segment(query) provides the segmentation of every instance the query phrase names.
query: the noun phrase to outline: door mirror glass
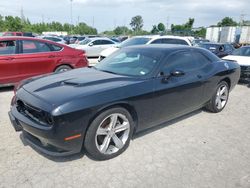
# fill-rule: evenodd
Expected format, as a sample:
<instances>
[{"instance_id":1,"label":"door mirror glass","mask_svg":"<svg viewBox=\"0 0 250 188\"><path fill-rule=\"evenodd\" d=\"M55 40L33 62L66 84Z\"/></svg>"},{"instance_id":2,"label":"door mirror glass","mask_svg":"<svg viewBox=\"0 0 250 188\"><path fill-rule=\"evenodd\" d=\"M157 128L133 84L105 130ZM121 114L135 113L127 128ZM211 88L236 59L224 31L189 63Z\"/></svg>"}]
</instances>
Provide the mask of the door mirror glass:
<instances>
[{"instance_id":1,"label":"door mirror glass","mask_svg":"<svg viewBox=\"0 0 250 188\"><path fill-rule=\"evenodd\" d=\"M94 45L95 44L91 43L89 45L90 47Z\"/></svg>"}]
</instances>

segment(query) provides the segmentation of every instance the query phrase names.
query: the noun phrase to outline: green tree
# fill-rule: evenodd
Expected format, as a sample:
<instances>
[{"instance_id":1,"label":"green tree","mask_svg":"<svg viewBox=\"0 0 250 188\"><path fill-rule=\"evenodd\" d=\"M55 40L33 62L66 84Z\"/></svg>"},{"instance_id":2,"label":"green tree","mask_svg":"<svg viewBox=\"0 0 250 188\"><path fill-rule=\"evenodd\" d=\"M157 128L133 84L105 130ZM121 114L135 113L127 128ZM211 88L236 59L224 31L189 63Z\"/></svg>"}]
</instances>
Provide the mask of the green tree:
<instances>
[{"instance_id":1,"label":"green tree","mask_svg":"<svg viewBox=\"0 0 250 188\"><path fill-rule=\"evenodd\" d=\"M137 33L142 30L143 24L143 20L141 16L139 15L132 17L130 25L132 27L133 31L135 31Z\"/></svg>"},{"instance_id":2,"label":"green tree","mask_svg":"<svg viewBox=\"0 0 250 188\"><path fill-rule=\"evenodd\" d=\"M164 33L166 29L164 24L163 23L159 23L157 27L159 31L159 32Z\"/></svg>"},{"instance_id":3,"label":"green tree","mask_svg":"<svg viewBox=\"0 0 250 188\"><path fill-rule=\"evenodd\" d=\"M8 31L22 31L23 26L22 23L21 19L19 17L7 16L5 18L5 25Z\"/></svg>"},{"instance_id":4,"label":"green tree","mask_svg":"<svg viewBox=\"0 0 250 188\"><path fill-rule=\"evenodd\" d=\"M151 31L151 34L158 34L159 32L158 27L155 25L153 25L153 27Z\"/></svg>"},{"instance_id":5,"label":"green tree","mask_svg":"<svg viewBox=\"0 0 250 188\"><path fill-rule=\"evenodd\" d=\"M192 28L195 20L193 19L195 18L189 18L189 19L186 23L181 25L177 25L171 24L171 31L173 34L184 35L190 35L192 32Z\"/></svg>"},{"instance_id":6,"label":"green tree","mask_svg":"<svg viewBox=\"0 0 250 188\"><path fill-rule=\"evenodd\" d=\"M235 22L232 18L228 17L223 18L219 23L218 21L217 26L223 27L224 26L237 26L237 22Z\"/></svg>"},{"instance_id":7,"label":"green tree","mask_svg":"<svg viewBox=\"0 0 250 188\"><path fill-rule=\"evenodd\" d=\"M128 29L126 26L119 26L114 29L114 34L117 35L123 35L121 34L125 35L129 33L130 33L129 27Z\"/></svg>"}]
</instances>

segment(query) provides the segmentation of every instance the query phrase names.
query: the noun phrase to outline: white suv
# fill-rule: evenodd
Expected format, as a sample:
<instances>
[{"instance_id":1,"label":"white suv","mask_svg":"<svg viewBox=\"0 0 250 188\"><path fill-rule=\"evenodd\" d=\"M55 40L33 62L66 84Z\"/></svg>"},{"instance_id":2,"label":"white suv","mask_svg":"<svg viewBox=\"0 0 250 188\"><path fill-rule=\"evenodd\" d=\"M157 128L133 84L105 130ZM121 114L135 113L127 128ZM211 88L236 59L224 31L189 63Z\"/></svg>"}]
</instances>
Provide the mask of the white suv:
<instances>
[{"instance_id":1,"label":"white suv","mask_svg":"<svg viewBox=\"0 0 250 188\"><path fill-rule=\"evenodd\" d=\"M171 36L167 36L151 35L153 36L147 35L149 36L136 36L129 39L116 46L111 47L102 51L99 56L98 61L100 61L108 56L119 49L120 48L121 48L134 45L141 45L146 44L144 45L153 44L172 44L185 45L192 46L192 45L190 41L187 37Z\"/></svg>"}]
</instances>

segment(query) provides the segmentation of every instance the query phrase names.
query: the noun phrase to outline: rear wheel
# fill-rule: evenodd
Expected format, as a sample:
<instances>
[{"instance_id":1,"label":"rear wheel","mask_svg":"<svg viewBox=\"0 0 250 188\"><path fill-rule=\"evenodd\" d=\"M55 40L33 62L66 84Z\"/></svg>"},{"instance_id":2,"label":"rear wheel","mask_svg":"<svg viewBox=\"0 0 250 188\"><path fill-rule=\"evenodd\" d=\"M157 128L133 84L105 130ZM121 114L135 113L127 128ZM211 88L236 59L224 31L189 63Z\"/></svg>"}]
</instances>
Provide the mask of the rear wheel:
<instances>
[{"instance_id":1,"label":"rear wheel","mask_svg":"<svg viewBox=\"0 0 250 188\"><path fill-rule=\"evenodd\" d=\"M219 83L217 87L216 92L213 96L209 102L205 107L208 110L212 112L217 113L223 110L225 107L227 103L229 95L229 87L227 83L228 82L223 81Z\"/></svg>"},{"instance_id":2,"label":"rear wheel","mask_svg":"<svg viewBox=\"0 0 250 188\"><path fill-rule=\"evenodd\" d=\"M133 132L133 127L134 127L132 118L128 111L123 108L116 107L118 108L113 108L106 111L97 116L91 124L86 134L84 145L86 150L94 159L101 160L105 160L113 158L117 156L126 150L129 145L130 140Z\"/></svg>"},{"instance_id":3,"label":"rear wheel","mask_svg":"<svg viewBox=\"0 0 250 188\"><path fill-rule=\"evenodd\" d=\"M57 72L55 73L60 72L64 72L72 69L70 66L66 65L62 65L58 67L57 67L54 72Z\"/></svg>"}]
</instances>

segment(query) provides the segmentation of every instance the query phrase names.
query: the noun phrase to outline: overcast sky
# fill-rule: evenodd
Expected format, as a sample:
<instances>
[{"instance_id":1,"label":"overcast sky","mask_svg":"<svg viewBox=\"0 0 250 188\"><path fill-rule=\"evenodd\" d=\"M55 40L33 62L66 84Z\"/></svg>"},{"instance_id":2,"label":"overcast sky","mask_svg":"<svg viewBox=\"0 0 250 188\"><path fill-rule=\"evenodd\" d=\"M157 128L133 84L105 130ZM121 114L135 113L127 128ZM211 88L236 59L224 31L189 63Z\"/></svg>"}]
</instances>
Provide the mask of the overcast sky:
<instances>
[{"instance_id":1,"label":"overcast sky","mask_svg":"<svg viewBox=\"0 0 250 188\"><path fill-rule=\"evenodd\" d=\"M131 18L136 15L140 15L143 17L145 30L151 30L153 24L157 24L160 22L164 23L169 29L171 24L181 24L186 22L189 17L195 18L194 26L196 27L213 25L226 16L232 17L234 20L239 21L241 13L246 14L244 18L250 20L250 0L73 0L73 23L84 22L91 26L97 27L99 33L100 32L106 30L112 30L116 26L129 25ZM1 0L0 7L0 14L6 16L6 15L21 16L21 8L23 8L23 12L25 17L29 18L32 23L37 22L41 22L43 19L45 22L58 21L63 23L67 22L70 23L70 0Z\"/></svg>"}]
</instances>

